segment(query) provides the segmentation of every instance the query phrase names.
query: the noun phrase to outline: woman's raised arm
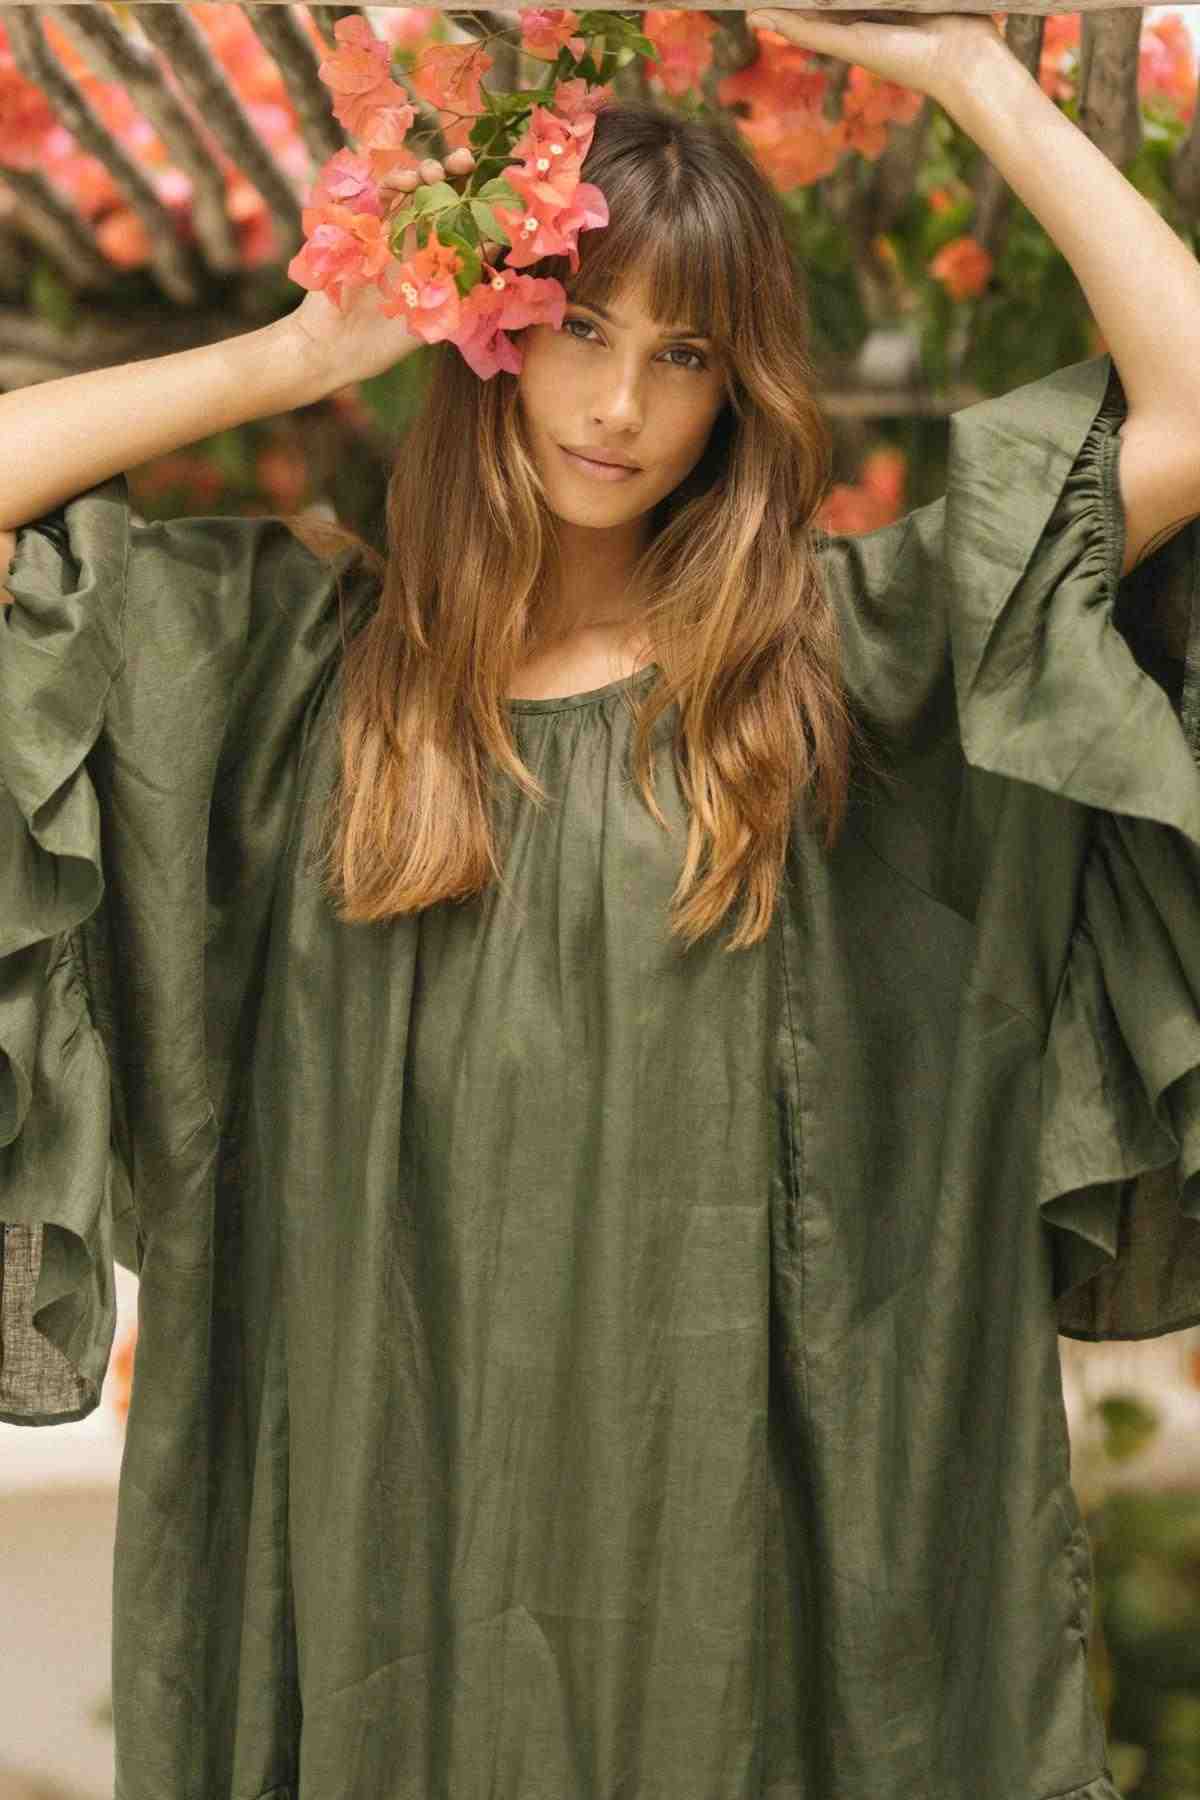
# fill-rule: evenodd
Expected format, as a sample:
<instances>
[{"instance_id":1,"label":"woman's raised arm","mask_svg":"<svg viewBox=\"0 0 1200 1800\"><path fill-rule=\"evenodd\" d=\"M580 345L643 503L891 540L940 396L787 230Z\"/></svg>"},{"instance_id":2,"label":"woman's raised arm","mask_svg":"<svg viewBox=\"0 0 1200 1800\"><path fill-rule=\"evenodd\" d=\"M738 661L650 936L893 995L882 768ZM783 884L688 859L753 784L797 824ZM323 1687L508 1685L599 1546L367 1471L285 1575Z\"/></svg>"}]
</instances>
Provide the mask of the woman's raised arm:
<instances>
[{"instance_id":1,"label":"woman's raised arm","mask_svg":"<svg viewBox=\"0 0 1200 1800\"><path fill-rule=\"evenodd\" d=\"M42 382L0 396L0 583L12 557L15 529L112 476L238 424L312 404L338 388L377 373L414 351L423 340L408 332L401 319L383 316L377 290L369 287L354 295L343 315L321 290L311 291L293 313L260 328L191 349Z\"/></svg>"},{"instance_id":2,"label":"woman's raised arm","mask_svg":"<svg viewBox=\"0 0 1200 1800\"><path fill-rule=\"evenodd\" d=\"M237 424L315 402L327 391L324 367L289 316L264 327L190 349L41 382L0 396L0 531L9 532L111 476Z\"/></svg>"}]
</instances>

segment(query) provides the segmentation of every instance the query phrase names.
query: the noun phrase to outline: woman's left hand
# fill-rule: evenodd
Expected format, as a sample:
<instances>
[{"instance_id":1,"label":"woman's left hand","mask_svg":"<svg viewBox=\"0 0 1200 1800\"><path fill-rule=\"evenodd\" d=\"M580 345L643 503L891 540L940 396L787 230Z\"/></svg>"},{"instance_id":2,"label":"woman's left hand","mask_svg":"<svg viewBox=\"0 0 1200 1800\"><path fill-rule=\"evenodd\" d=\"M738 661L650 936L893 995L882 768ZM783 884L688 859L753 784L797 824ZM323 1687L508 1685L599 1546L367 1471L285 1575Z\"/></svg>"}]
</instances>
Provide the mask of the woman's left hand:
<instances>
[{"instance_id":1,"label":"woman's left hand","mask_svg":"<svg viewBox=\"0 0 1200 1800\"><path fill-rule=\"evenodd\" d=\"M793 10L754 10L745 14L750 25L775 31L800 47L864 67L884 79L927 94L942 103L997 45L1007 49L1003 33L989 14L856 11L831 13Z\"/></svg>"}]
</instances>

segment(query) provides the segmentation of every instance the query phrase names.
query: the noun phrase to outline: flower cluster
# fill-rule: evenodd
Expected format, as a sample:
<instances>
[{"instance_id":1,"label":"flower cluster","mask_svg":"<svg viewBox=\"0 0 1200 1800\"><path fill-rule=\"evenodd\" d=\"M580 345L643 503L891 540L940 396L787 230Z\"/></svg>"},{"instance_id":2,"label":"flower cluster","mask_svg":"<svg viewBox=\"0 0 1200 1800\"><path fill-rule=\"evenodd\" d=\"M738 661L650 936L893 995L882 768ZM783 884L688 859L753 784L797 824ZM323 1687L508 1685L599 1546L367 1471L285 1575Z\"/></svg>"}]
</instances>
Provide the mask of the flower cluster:
<instances>
[{"instance_id":1,"label":"flower cluster","mask_svg":"<svg viewBox=\"0 0 1200 1800\"><path fill-rule=\"evenodd\" d=\"M433 45L411 74L415 93L454 121L443 134L455 146L442 165L434 158L415 163L406 140L417 116L406 89L392 79L391 51L359 14L340 19L333 29L338 48L320 64L318 74L335 95L333 114L357 140L357 149L342 149L322 167L301 215L306 241L287 267L290 278L307 289L320 288L344 312L346 295L372 283L381 295L381 309L427 343L451 341L480 379L521 369L523 352L506 333L538 322L560 327L567 299L561 283L520 272L545 256L564 255L578 269L578 232L608 224L608 204L599 188L580 179L599 110L614 97L601 75L637 54L655 54L632 20L621 14L529 9L520 14L523 51L552 65L545 86L513 93L485 91L480 82L493 60L479 43ZM461 191L442 176L465 177Z\"/></svg>"}]
</instances>

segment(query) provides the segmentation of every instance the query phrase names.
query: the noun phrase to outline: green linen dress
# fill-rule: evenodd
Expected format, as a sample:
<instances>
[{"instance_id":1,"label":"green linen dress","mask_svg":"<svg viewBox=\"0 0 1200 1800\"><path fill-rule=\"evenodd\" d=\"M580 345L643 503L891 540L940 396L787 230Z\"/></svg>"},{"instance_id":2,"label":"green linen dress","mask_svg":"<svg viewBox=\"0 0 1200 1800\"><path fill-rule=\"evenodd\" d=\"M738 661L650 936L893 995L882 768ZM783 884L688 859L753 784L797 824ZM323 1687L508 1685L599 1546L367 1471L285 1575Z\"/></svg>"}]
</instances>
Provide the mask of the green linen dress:
<instances>
[{"instance_id":1,"label":"green linen dress","mask_svg":"<svg viewBox=\"0 0 1200 1800\"><path fill-rule=\"evenodd\" d=\"M131 520L123 477L100 483L19 532L0 640L0 1218L5 1219L0 1418L46 1426L94 1409L113 1340L113 1256L140 1274L137 1364L119 1489L113 1649L118 1800L1117 1800L1087 1666L1093 1569L1072 1486L1056 1339L1152 1336L1200 1321L1200 532L1190 527L1122 583L1121 384L1105 355L954 415L946 495L880 531L820 543L853 702L887 748L892 781L857 779L848 825L832 853L797 819L772 931L753 951L726 953L727 929L682 953L665 932L685 816L670 757L673 704L655 745L669 838L648 815L626 769L633 710L658 670L558 699L510 701L514 734L553 804L505 803L507 890L371 928L338 925L309 858L334 775L342 625L335 578L277 519ZM1146 630L1147 595L1170 592L1192 619L1187 661L1162 658ZM354 620L372 603L363 575L345 577Z\"/></svg>"}]
</instances>

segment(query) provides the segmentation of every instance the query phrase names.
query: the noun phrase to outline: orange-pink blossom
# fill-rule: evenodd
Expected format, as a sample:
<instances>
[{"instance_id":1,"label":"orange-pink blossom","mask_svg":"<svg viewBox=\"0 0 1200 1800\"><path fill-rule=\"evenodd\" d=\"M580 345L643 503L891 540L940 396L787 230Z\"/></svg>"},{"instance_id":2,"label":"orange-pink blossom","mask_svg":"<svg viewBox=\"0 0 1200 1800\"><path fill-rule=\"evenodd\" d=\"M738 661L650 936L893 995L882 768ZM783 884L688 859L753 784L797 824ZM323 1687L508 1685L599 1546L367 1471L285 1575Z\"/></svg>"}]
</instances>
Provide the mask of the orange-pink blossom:
<instances>
[{"instance_id":1,"label":"orange-pink blossom","mask_svg":"<svg viewBox=\"0 0 1200 1800\"><path fill-rule=\"evenodd\" d=\"M337 20L333 31L338 48L319 64L318 76L334 95L333 116L356 138L389 148L402 143L416 116L405 89L392 81L389 45L379 38L361 13Z\"/></svg>"},{"instance_id":2,"label":"orange-pink blossom","mask_svg":"<svg viewBox=\"0 0 1200 1800\"><path fill-rule=\"evenodd\" d=\"M576 61L582 59L587 49L586 38L575 34L579 25L579 15L572 10L532 8L519 11L522 49L531 56L542 60L555 61L563 47L567 47Z\"/></svg>"}]
</instances>

